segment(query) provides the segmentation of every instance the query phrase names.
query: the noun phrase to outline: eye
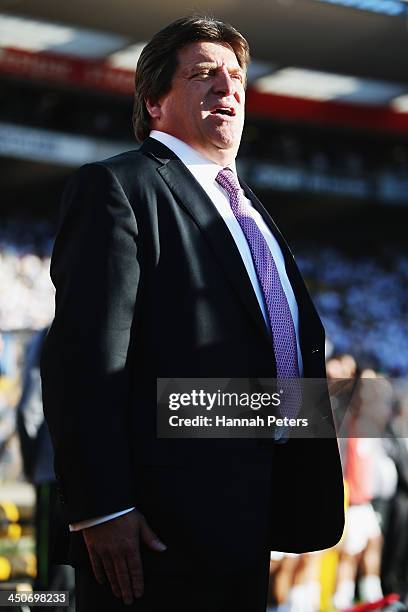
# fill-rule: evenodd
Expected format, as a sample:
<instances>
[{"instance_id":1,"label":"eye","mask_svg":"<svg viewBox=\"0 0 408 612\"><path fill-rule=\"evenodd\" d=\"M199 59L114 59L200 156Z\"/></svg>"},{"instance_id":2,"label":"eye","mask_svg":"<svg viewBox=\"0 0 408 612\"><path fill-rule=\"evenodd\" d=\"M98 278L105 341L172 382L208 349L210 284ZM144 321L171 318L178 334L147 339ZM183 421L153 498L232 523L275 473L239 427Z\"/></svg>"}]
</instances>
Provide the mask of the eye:
<instances>
[{"instance_id":1,"label":"eye","mask_svg":"<svg viewBox=\"0 0 408 612\"><path fill-rule=\"evenodd\" d=\"M210 70L202 70L198 72L197 72L192 75L192 78L208 78L206 77L210 76Z\"/></svg>"}]
</instances>

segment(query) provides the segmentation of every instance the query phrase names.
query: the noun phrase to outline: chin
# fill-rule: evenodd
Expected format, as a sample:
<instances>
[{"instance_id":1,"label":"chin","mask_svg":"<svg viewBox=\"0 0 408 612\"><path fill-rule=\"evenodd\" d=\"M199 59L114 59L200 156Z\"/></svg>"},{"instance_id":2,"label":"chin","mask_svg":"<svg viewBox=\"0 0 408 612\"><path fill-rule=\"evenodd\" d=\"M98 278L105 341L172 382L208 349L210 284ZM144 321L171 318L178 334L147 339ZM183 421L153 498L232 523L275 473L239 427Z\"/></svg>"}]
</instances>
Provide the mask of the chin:
<instances>
[{"instance_id":1,"label":"chin","mask_svg":"<svg viewBox=\"0 0 408 612\"><path fill-rule=\"evenodd\" d=\"M230 160L234 159L237 153L239 146L235 141L231 142L221 141L219 141L216 145L219 151L225 156L230 158Z\"/></svg>"},{"instance_id":2,"label":"chin","mask_svg":"<svg viewBox=\"0 0 408 612\"><path fill-rule=\"evenodd\" d=\"M238 149L240 141L240 136L238 139L235 134L227 133L223 133L222 131L218 131L214 136L212 140L215 145L220 148L231 149Z\"/></svg>"}]
</instances>

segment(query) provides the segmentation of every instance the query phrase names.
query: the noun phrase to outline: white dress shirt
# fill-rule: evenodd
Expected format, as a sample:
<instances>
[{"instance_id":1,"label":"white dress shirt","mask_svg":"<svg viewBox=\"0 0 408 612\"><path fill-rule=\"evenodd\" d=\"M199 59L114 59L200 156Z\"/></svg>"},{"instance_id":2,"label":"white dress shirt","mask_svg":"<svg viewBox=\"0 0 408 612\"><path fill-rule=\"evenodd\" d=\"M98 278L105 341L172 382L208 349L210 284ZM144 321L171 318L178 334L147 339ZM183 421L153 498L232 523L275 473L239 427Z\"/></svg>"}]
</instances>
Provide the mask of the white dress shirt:
<instances>
[{"instance_id":1,"label":"white dress shirt","mask_svg":"<svg viewBox=\"0 0 408 612\"><path fill-rule=\"evenodd\" d=\"M174 136L157 130L151 130L150 136L165 145L177 155L206 192L227 226L237 247L245 267L267 327L270 331L269 321L265 302L262 291L255 269L249 246L245 236L232 210L228 194L215 180L218 173L224 167L204 157L193 148ZM255 220L266 241L274 259L285 294L287 298L295 329L300 377L303 373L303 365L299 339L299 320L298 309L294 293L286 272L283 254L277 241L259 213L253 208ZM70 525L70 530L74 531L110 520L134 509L130 508L119 512L96 518L76 523ZM235 161L228 166L236 174ZM252 206L251 202L247 198L247 203Z\"/></svg>"}]
</instances>

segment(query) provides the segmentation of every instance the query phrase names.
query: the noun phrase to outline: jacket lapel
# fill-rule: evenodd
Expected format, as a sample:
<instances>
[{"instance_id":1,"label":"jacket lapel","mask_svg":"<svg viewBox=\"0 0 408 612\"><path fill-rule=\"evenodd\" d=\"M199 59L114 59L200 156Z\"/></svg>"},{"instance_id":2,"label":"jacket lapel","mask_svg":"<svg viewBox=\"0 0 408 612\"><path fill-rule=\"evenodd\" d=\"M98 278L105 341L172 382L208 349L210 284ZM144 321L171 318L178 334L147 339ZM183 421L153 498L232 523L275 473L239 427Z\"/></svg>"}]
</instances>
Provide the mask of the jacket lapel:
<instances>
[{"instance_id":1,"label":"jacket lapel","mask_svg":"<svg viewBox=\"0 0 408 612\"><path fill-rule=\"evenodd\" d=\"M237 247L225 223L213 203L204 190L187 168L173 152L155 139L148 138L143 144L140 151L156 159L160 164L157 169L159 173L174 195L179 203L195 221L218 261L226 277L236 292L239 298L261 334L269 339L269 333L251 283Z\"/></svg>"}]
</instances>

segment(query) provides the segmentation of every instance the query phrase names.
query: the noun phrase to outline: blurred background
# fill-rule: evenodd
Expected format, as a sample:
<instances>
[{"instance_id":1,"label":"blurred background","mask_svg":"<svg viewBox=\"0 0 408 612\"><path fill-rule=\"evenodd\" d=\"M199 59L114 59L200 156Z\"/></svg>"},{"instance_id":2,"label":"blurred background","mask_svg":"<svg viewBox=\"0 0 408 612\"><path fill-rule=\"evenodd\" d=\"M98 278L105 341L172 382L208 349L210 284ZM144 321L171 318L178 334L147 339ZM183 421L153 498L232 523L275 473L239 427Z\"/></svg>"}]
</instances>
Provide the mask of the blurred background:
<instances>
[{"instance_id":1,"label":"blurred background","mask_svg":"<svg viewBox=\"0 0 408 612\"><path fill-rule=\"evenodd\" d=\"M384 399L387 408L383 428L390 432L388 439L362 449L345 442L342 454L349 495L350 525L347 539L335 550L323 555L292 557L275 554L271 560L270 606L303 612L347 608L357 602L376 601L393 592L406 600L408 585L408 433L403 416L408 414L406 378L408 371L408 4L407 0L197 0L193 5L185 0L93 0L58 3L51 0L1 0L0 5L0 311L0 587L50 588L56 585L73 588L70 570L58 571L49 564L50 536L48 528L55 494L51 447L42 415L38 360L43 335L53 316L54 294L49 275L50 256L58 220L59 199L68 176L79 165L137 147L132 134L131 116L135 66L142 47L152 34L170 21L195 9L232 23L250 42L253 60L249 72L246 122L237 169L260 197L290 243L327 329L328 374L334 378L391 377L394 384Z\"/></svg>"}]
</instances>

